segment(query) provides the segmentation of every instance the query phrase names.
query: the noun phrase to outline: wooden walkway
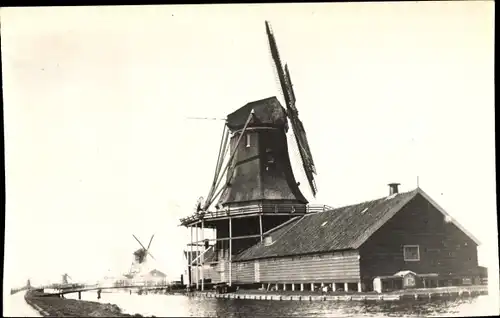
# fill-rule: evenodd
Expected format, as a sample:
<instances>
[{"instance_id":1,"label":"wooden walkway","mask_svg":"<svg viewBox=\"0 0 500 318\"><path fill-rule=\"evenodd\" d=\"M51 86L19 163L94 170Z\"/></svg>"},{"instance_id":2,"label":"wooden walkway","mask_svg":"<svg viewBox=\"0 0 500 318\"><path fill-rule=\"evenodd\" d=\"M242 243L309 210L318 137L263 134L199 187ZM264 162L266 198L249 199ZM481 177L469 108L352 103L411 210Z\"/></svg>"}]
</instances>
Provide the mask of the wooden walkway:
<instances>
[{"instance_id":1,"label":"wooden walkway","mask_svg":"<svg viewBox=\"0 0 500 318\"><path fill-rule=\"evenodd\" d=\"M194 296L207 298L230 299L270 300L287 301L285 300L306 301L389 301L412 300L420 300L449 299L465 297L474 297L488 294L488 290L487 286L458 286L456 287L448 287L421 289L406 290L388 293L366 293L344 294L327 293L323 294L313 293L283 293L255 291L239 291L235 293L218 294L213 292L195 292Z\"/></svg>"},{"instance_id":2,"label":"wooden walkway","mask_svg":"<svg viewBox=\"0 0 500 318\"><path fill-rule=\"evenodd\" d=\"M56 292L44 293L44 296L52 296L63 295L73 293L78 293L91 291L117 289L140 289L144 291L154 290L167 289L169 286L154 286L134 285L130 285L128 286L114 286L102 287L96 286L79 288L67 289L63 289Z\"/></svg>"}]
</instances>

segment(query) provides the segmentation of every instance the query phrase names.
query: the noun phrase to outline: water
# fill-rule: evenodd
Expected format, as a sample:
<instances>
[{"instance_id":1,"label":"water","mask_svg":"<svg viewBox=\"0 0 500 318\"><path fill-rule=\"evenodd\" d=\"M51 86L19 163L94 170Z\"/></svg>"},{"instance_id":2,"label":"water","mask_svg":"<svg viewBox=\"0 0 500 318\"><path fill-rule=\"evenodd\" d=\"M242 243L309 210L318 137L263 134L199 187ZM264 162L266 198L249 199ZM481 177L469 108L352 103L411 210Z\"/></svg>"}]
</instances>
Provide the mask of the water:
<instances>
[{"instance_id":1,"label":"water","mask_svg":"<svg viewBox=\"0 0 500 318\"><path fill-rule=\"evenodd\" d=\"M25 292L19 292L13 295L6 294L4 290L3 311L3 316L8 317L43 317L29 305L26 302L24 298Z\"/></svg>"},{"instance_id":2,"label":"water","mask_svg":"<svg viewBox=\"0 0 500 318\"><path fill-rule=\"evenodd\" d=\"M265 317L269 316L320 317L413 317L417 316L452 317L466 317L475 316L498 315L499 309L491 306L496 303L491 296L481 296L474 298L465 298L452 301L438 300L431 302L380 302L376 303L344 302L332 302L326 301L318 302L280 301L199 298L180 295L142 295L122 293L102 293L100 302L117 304L125 313L171 317ZM82 293L82 300L98 301L96 292ZM77 298L77 295L68 295L68 298Z\"/></svg>"}]
</instances>

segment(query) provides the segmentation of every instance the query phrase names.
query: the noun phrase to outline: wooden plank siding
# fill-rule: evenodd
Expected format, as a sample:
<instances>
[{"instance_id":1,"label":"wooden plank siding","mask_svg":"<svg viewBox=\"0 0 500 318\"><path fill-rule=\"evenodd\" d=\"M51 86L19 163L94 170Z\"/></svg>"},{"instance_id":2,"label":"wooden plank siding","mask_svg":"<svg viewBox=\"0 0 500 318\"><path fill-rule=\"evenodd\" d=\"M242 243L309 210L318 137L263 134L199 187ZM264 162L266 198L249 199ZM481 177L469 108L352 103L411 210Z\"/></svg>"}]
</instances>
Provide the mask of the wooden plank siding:
<instances>
[{"instance_id":1,"label":"wooden plank siding","mask_svg":"<svg viewBox=\"0 0 500 318\"><path fill-rule=\"evenodd\" d=\"M255 277L254 262L234 262L232 265L232 282L235 283L254 283L255 281Z\"/></svg>"},{"instance_id":2,"label":"wooden plank siding","mask_svg":"<svg viewBox=\"0 0 500 318\"><path fill-rule=\"evenodd\" d=\"M360 278L359 255L357 251L342 251L344 252L327 253L308 255L302 255L237 262L233 263L233 278L243 283L253 283L257 282L264 283L290 283L353 282L358 282ZM260 280L256 281L255 265L253 265L258 262ZM239 263L243 265L235 265Z\"/></svg>"},{"instance_id":3,"label":"wooden plank siding","mask_svg":"<svg viewBox=\"0 0 500 318\"><path fill-rule=\"evenodd\" d=\"M204 269L203 275L204 273L204 279L210 279L213 281L219 277L217 276L219 276L216 270L216 264L210 265L206 264L208 265L204 265Z\"/></svg>"},{"instance_id":4,"label":"wooden plank siding","mask_svg":"<svg viewBox=\"0 0 500 318\"><path fill-rule=\"evenodd\" d=\"M217 271L217 264L210 265L206 263L203 267L203 278L206 279L212 279L212 283L215 280L220 280L220 276ZM191 267L192 283L196 285L196 266ZM201 275L197 278L201 281L201 276L202 266L199 266L199 275Z\"/></svg>"},{"instance_id":5,"label":"wooden plank siding","mask_svg":"<svg viewBox=\"0 0 500 318\"><path fill-rule=\"evenodd\" d=\"M411 270L418 274L435 273L442 275L469 276L474 276L478 268L477 257L477 246L475 242L453 224L445 220L444 216L419 194L399 212L370 237L360 248L360 266L363 282L371 289L371 284L374 276L391 275L402 270ZM420 261L404 261L403 245L419 245Z\"/></svg>"}]
</instances>

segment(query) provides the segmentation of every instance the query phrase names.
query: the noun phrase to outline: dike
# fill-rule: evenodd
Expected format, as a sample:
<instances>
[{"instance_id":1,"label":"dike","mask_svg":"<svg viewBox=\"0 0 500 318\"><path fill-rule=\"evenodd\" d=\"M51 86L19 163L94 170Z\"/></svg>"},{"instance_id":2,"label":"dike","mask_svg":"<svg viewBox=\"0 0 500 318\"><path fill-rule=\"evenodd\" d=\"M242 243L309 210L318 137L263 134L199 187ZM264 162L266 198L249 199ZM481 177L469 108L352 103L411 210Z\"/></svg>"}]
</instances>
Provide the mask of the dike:
<instances>
[{"instance_id":1,"label":"dike","mask_svg":"<svg viewBox=\"0 0 500 318\"><path fill-rule=\"evenodd\" d=\"M145 317L139 314L132 315L124 313L122 311L116 304L105 304L97 302L61 298L57 296L46 294L40 291L28 291L25 296L26 302L36 310L44 317Z\"/></svg>"}]
</instances>

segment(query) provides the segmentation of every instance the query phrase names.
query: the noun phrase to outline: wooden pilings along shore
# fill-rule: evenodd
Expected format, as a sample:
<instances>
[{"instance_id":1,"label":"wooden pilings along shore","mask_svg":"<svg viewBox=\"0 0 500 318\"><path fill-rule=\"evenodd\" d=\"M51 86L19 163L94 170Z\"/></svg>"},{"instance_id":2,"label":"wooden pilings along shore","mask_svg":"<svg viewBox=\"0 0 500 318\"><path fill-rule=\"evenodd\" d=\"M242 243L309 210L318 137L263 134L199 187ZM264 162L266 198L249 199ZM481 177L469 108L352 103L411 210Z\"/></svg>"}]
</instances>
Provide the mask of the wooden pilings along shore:
<instances>
[{"instance_id":1,"label":"wooden pilings along shore","mask_svg":"<svg viewBox=\"0 0 500 318\"><path fill-rule=\"evenodd\" d=\"M267 293L247 291L241 291L234 293L219 294L212 292L196 292L192 294L197 297L209 298L228 299L268 300L283 301L291 300L296 301L390 301L415 300L456 299L454 298L474 297L488 294L487 286L473 286L474 288L463 287L440 289L440 288L409 290L387 293L362 293L338 295L326 294L289 294Z\"/></svg>"}]
</instances>

